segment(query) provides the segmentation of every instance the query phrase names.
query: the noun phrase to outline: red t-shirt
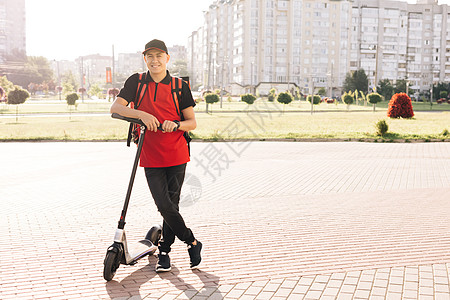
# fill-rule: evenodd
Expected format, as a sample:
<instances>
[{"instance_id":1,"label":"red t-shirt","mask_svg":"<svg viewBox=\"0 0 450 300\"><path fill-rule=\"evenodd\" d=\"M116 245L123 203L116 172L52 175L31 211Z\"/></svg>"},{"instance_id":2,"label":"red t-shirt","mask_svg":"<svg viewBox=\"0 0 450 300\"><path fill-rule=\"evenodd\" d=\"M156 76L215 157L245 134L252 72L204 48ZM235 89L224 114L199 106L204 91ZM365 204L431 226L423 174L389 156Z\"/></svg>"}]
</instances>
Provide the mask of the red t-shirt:
<instances>
[{"instance_id":1,"label":"red t-shirt","mask_svg":"<svg viewBox=\"0 0 450 300\"><path fill-rule=\"evenodd\" d=\"M186 140L183 135L184 131L179 130L174 132L163 132L159 130L157 132L147 131L145 137L140 159L140 167L167 167L179 165L186 163L190 161L188 148ZM171 82L172 78L168 72L166 76L161 82L157 83L152 80L148 72L146 77L149 78L147 89L138 108L138 109L149 113L156 117L161 124L166 120L174 121L175 120L181 121L181 117L177 112L171 91ZM135 100L138 80L138 74L133 74L125 83L118 96L130 102ZM195 106L190 90L187 84L183 82L181 98L179 102L180 111L190 106Z\"/></svg>"}]
</instances>

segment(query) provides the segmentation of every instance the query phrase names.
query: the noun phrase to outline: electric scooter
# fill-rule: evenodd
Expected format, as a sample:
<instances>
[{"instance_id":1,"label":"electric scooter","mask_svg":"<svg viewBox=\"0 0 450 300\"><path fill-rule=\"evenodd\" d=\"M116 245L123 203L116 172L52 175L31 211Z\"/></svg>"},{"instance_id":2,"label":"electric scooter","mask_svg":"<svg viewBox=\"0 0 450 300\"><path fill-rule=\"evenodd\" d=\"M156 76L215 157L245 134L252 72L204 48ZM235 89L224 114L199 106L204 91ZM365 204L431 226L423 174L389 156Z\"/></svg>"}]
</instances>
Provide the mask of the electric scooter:
<instances>
[{"instance_id":1,"label":"electric scooter","mask_svg":"<svg viewBox=\"0 0 450 300\"><path fill-rule=\"evenodd\" d=\"M148 231L144 239L139 241L132 247L128 247L127 241L124 228L125 224L125 218L127 211L133 185L144 140L146 130L146 126L141 120L132 118L125 117L113 112L112 117L113 118L119 119L138 124L140 125L140 132L137 150L127 191L123 208L114 237L114 243L108 248L104 262L104 267L103 276L105 280L110 281L114 276L120 264L128 265L132 265L136 264L138 260L148 255L152 255L157 250L159 241L161 237L162 228L161 225L155 225ZM161 124L157 129L162 130Z\"/></svg>"}]
</instances>

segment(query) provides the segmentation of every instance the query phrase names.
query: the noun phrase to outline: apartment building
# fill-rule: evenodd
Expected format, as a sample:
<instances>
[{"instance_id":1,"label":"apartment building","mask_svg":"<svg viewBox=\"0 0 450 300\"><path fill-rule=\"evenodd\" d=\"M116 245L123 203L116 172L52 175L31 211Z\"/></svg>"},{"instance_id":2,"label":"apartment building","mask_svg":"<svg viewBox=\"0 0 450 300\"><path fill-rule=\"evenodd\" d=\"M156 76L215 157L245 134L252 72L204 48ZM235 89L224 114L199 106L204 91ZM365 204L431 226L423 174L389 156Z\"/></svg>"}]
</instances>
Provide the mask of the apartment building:
<instances>
[{"instance_id":1,"label":"apartment building","mask_svg":"<svg viewBox=\"0 0 450 300\"><path fill-rule=\"evenodd\" d=\"M450 45L450 12L447 5L437 5L437 0L429 0L417 1L417 4L409 4L405 2L385 0L358 0L353 3L352 10L352 29L350 70L355 70L362 67L368 75L371 87L382 79L388 79L394 82L399 79L407 79L410 88L418 96L420 92L428 91L433 83L441 82L450 80L450 51L446 52Z\"/></svg>"},{"instance_id":2,"label":"apartment building","mask_svg":"<svg viewBox=\"0 0 450 300\"><path fill-rule=\"evenodd\" d=\"M26 52L25 17L25 0L0 0L0 63L5 62L8 57L20 55L24 56Z\"/></svg>"},{"instance_id":3,"label":"apartment building","mask_svg":"<svg viewBox=\"0 0 450 300\"><path fill-rule=\"evenodd\" d=\"M314 88L325 87L330 95L340 95L346 72L363 68L369 76L369 89L382 79L408 79L409 87L418 93L429 90L432 83L450 79L450 13L447 5L438 5L436 0L420 0L415 4L391 0L253 0L219 0L212 3L205 15L205 24L189 37L188 55L191 78L210 89L222 87L234 94L257 91L263 95L273 86L280 90L291 89L296 86L304 93L309 93Z\"/></svg>"}]
</instances>

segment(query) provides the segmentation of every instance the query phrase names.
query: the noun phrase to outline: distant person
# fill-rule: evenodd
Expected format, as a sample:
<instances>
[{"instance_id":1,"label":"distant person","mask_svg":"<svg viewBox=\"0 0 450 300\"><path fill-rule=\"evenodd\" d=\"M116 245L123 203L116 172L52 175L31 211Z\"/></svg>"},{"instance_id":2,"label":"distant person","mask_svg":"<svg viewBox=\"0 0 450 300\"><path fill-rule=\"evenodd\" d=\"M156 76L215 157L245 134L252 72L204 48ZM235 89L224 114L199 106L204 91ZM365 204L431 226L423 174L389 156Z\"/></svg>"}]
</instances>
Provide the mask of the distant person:
<instances>
[{"instance_id":1,"label":"distant person","mask_svg":"<svg viewBox=\"0 0 450 300\"><path fill-rule=\"evenodd\" d=\"M191 268L198 266L201 261L201 255L202 243L195 238L193 233L186 225L184 220L179 211L180 194L185 175L186 164L190 160L188 146L183 132L196 129L196 121L193 107L195 103L188 84L183 81L181 89L181 97L178 101L178 106L172 94L172 81L178 80L170 75L166 66L170 58L165 42L154 39L146 44L143 53L144 59L149 71L144 74L144 92L137 95L139 77L138 73L131 75L125 82L123 87L111 107L110 111L128 117L141 119L146 126L148 132L145 137L140 160L140 166L144 168L150 190L156 205L164 220L163 223L162 236L159 246L158 261L155 268L157 272L171 271L169 253L176 237L187 244ZM140 104L136 110L127 106L131 102ZM156 129L161 123L163 131ZM136 99L143 95L142 99Z\"/></svg>"}]
</instances>

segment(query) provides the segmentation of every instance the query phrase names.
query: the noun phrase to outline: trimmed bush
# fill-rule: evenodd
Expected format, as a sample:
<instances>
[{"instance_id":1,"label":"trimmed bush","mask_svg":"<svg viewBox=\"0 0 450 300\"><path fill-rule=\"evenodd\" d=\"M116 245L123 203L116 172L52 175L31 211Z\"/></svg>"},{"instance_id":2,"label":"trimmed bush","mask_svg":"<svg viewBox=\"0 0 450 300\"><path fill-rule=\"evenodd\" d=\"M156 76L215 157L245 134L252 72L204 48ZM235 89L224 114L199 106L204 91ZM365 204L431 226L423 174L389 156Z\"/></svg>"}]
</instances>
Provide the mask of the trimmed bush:
<instances>
[{"instance_id":1,"label":"trimmed bush","mask_svg":"<svg viewBox=\"0 0 450 300\"><path fill-rule=\"evenodd\" d=\"M414 115L413 109L410 97L405 93L396 93L398 94L394 94L389 103L388 111L387 112L387 116L391 118L412 118Z\"/></svg>"},{"instance_id":2,"label":"trimmed bush","mask_svg":"<svg viewBox=\"0 0 450 300\"><path fill-rule=\"evenodd\" d=\"M313 100L313 104L316 105L320 104L321 101L321 97L318 95L314 95ZM307 96L307 101L311 103L311 100L312 96L310 95Z\"/></svg>"},{"instance_id":3,"label":"trimmed bush","mask_svg":"<svg viewBox=\"0 0 450 300\"><path fill-rule=\"evenodd\" d=\"M342 98L343 102L348 105L352 104L354 101L354 99L353 95L349 94L350 93L345 93Z\"/></svg>"},{"instance_id":4,"label":"trimmed bush","mask_svg":"<svg viewBox=\"0 0 450 300\"><path fill-rule=\"evenodd\" d=\"M7 103L10 104L16 105L24 103L30 96L30 94L26 90L18 88L15 89L9 92L7 100Z\"/></svg>"},{"instance_id":5,"label":"trimmed bush","mask_svg":"<svg viewBox=\"0 0 450 300\"><path fill-rule=\"evenodd\" d=\"M245 95L241 95L241 99L244 103L245 102L250 105L253 104L256 99L256 97L252 94L243 94Z\"/></svg>"},{"instance_id":6,"label":"trimmed bush","mask_svg":"<svg viewBox=\"0 0 450 300\"><path fill-rule=\"evenodd\" d=\"M288 92L283 92L278 95L277 100L278 102L284 104L288 104L292 102L293 100L293 96Z\"/></svg>"},{"instance_id":7,"label":"trimmed bush","mask_svg":"<svg viewBox=\"0 0 450 300\"><path fill-rule=\"evenodd\" d=\"M383 98L380 94L376 93L371 93L367 95L366 98L369 103L373 104L373 111L375 111L375 108L377 103L382 101L383 99Z\"/></svg>"},{"instance_id":8,"label":"trimmed bush","mask_svg":"<svg viewBox=\"0 0 450 300\"><path fill-rule=\"evenodd\" d=\"M16 122L18 122L18 105L24 103L30 96L30 94L26 90L16 87L15 89L10 91L7 96L7 103L9 104L16 105Z\"/></svg>"},{"instance_id":9,"label":"trimmed bush","mask_svg":"<svg viewBox=\"0 0 450 300\"><path fill-rule=\"evenodd\" d=\"M68 105L75 105L77 100L79 99L79 98L78 94L74 93L73 93L66 95L66 100Z\"/></svg>"},{"instance_id":10,"label":"trimmed bush","mask_svg":"<svg viewBox=\"0 0 450 300\"><path fill-rule=\"evenodd\" d=\"M209 93L207 94L206 94L204 98L205 98L206 103L211 104L218 102L219 102L220 99L218 95L214 93Z\"/></svg>"}]
</instances>

